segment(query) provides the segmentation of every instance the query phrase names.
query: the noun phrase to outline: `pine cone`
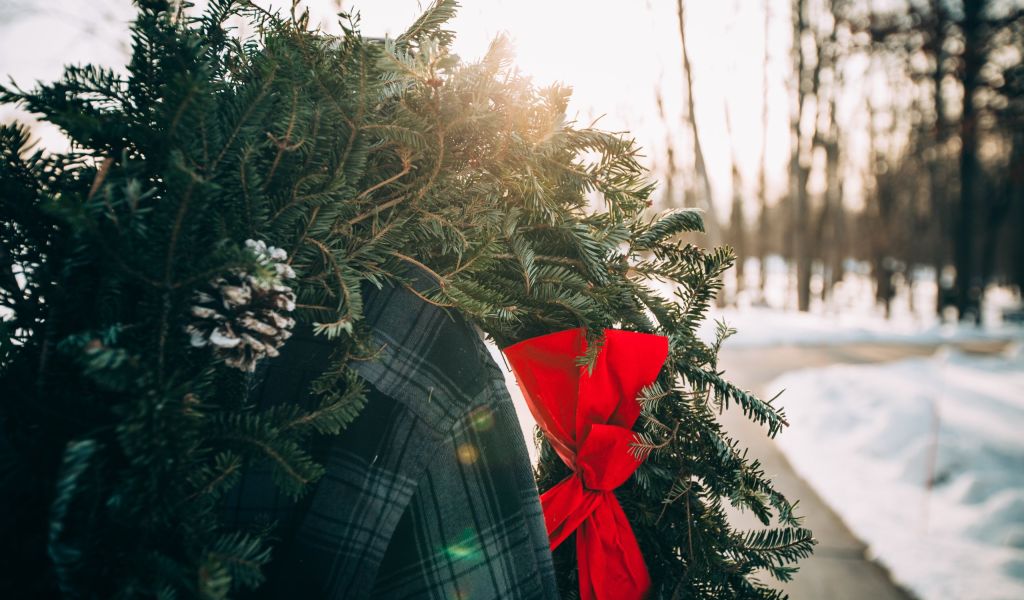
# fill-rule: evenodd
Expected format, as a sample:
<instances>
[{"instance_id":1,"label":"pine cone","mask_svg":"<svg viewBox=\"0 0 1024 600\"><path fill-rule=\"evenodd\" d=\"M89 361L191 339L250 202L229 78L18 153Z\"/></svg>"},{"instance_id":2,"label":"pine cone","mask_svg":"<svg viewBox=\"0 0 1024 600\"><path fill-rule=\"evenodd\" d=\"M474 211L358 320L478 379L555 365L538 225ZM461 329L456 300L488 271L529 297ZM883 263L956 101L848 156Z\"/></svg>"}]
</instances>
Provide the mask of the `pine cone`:
<instances>
[{"instance_id":1,"label":"pine cone","mask_svg":"<svg viewBox=\"0 0 1024 600\"><path fill-rule=\"evenodd\" d=\"M290 336L296 321L284 314L295 310L295 293L281 280L295 278L295 272L284 262L287 257L284 251L249 239L245 245L263 263L274 268L275 275L270 279L256 277L244 272L236 271L214 278L202 289L196 291L190 312L191 318L185 329L191 336L191 345L197 347L212 346L215 352L227 365L249 372L254 371L257 362L264 357L277 357L279 349Z\"/></svg>"}]
</instances>

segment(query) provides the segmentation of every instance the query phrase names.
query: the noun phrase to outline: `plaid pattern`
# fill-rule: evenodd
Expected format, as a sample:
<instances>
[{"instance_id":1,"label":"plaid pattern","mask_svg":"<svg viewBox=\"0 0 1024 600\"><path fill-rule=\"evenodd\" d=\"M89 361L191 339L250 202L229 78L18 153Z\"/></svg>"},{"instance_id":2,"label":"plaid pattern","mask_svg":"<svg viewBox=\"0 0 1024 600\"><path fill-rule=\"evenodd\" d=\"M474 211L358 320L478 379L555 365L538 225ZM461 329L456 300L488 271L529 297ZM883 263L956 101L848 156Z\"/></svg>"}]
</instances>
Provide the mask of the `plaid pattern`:
<instances>
[{"instance_id":1,"label":"plaid pattern","mask_svg":"<svg viewBox=\"0 0 1024 600\"><path fill-rule=\"evenodd\" d=\"M276 523L279 542L258 598L362 598L513 599L558 598L543 518L526 448L501 374L474 329L463 320L426 303L401 287L366 293L366 317L381 353L377 359L353 365L371 385L369 405L341 436L326 438L316 451L328 472L297 506L277 493L265 468L251 467L225 505L229 522L239 527ZM330 344L307 331L300 331L284 346L281 357L269 362L253 394L262 407L288 401L310 404L309 382L321 372L329 357Z\"/></svg>"}]
</instances>

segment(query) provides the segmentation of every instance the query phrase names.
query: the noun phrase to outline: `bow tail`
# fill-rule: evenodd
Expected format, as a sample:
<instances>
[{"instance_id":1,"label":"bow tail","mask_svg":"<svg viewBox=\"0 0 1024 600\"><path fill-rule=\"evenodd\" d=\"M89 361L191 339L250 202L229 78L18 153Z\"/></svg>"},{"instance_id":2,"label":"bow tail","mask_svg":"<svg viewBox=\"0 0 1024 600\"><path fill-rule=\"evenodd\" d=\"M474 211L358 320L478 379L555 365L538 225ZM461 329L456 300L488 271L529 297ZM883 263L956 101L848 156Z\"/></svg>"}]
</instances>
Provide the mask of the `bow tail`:
<instances>
[{"instance_id":1,"label":"bow tail","mask_svg":"<svg viewBox=\"0 0 1024 600\"><path fill-rule=\"evenodd\" d=\"M575 475L571 475L541 495L541 503L552 551L558 546L582 524L598 505L601 498L601 493L585 489L579 477Z\"/></svg>"},{"instance_id":2,"label":"bow tail","mask_svg":"<svg viewBox=\"0 0 1024 600\"><path fill-rule=\"evenodd\" d=\"M604 492L599 495L601 500L577 530L577 553L579 568L580 600L638 600L646 596L651 586L650 578L637 541L623 510L612 492Z\"/></svg>"}]
</instances>

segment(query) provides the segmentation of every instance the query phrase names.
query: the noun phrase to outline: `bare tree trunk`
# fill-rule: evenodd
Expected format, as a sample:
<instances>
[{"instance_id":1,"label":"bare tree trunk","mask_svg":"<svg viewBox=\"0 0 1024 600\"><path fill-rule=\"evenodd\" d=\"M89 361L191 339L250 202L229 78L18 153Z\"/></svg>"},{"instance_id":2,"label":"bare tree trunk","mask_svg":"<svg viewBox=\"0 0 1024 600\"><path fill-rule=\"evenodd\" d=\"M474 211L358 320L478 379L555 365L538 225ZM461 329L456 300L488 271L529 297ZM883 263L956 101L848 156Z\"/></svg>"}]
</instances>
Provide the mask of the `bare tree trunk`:
<instances>
[{"instance_id":1,"label":"bare tree trunk","mask_svg":"<svg viewBox=\"0 0 1024 600\"><path fill-rule=\"evenodd\" d=\"M975 200L978 165L977 159L978 141L977 113L974 96L979 84L979 77L983 61L981 15L984 9L984 1L964 1L964 16L962 27L964 41L962 82L963 92L963 104L960 128L961 145L959 166L960 178L960 199L955 234L956 298L959 320L971 318L980 323L980 305L982 292L976 274L974 255L975 233Z\"/></svg>"},{"instance_id":2,"label":"bare tree trunk","mask_svg":"<svg viewBox=\"0 0 1024 600\"><path fill-rule=\"evenodd\" d=\"M983 196L988 198L988 207L982 244L981 279L983 289L986 284L994 283L996 264L996 255L1002 232L1005 227L1015 192L1014 167L1024 165L1024 132L1018 131L1011 135L1011 145L1009 163L1011 175L1004 179L998 189L991 190Z\"/></svg>"},{"instance_id":3,"label":"bare tree trunk","mask_svg":"<svg viewBox=\"0 0 1024 600\"><path fill-rule=\"evenodd\" d=\"M872 183L864 218L869 220L869 249L872 267L872 273L875 279L875 301L884 305L886 318L891 315L891 302L893 294L891 264L889 259L890 245L889 229L890 223L891 193L887 174L879 175L877 167L882 159L878 153L877 130L877 112L870 96L867 103L869 130L869 147Z\"/></svg>"},{"instance_id":4,"label":"bare tree trunk","mask_svg":"<svg viewBox=\"0 0 1024 600\"><path fill-rule=\"evenodd\" d=\"M942 281L942 271L947 263L948 253L945 243L948 226L948 203L942 168L944 144L947 138L946 113L942 85L945 74L945 31L947 23L946 11L941 0L931 0L931 11L933 15L933 29L929 39L930 49L934 62L931 87L933 96L934 122L932 138L932 152L927 158L928 184L931 214L935 221L936 234L932 255L936 292L936 314L941 316L946 305Z\"/></svg>"},{"instance_id":5,"label":"bare tree trunk","mask_svg":"<svg viewBox=\"0 0 1024 600\"><path fill-rule=\"evenodd\" d=\"M842 185L839 174L840 162L840 148L838 126L835 119L836 101L835 97L837 90L832 89L829 107L829 125L823 141L826 157L826 185L824 206L820 218L817 241L821 254L823 269L823 277L821 297L824 302L830 295L832 287L841 278L842 246L843 242L841 224L843 218Z\"/></svg>"},{"instance_id":6,"label":"bare tree trunk","mask_svg":"<svg viewBox=\"0 0 1024 600\"><path fill-rule=\"evenodd\" d=\"M1014 266L1011 270L1011 274L1018 287L1018 292L1024 294L1024 152L1016 163L1011 163L1010 173L1018 206L1017 212L1018 218L1016 233L1016 248L1009 253L1011 262ZM1023 148L1024 146L1024 132L1017 132L1018 140Z\"/></svg>"},{"instance_id":7,"label":"bare tree trunk","mask_svg":"<svg viewBox=\"0 0 1024 600\"><path fill-rule=\"evenodd\" d=\"M769 53L768 49L770 25L770 13L768 0L764 2L764 49L762 69L763 74L762 83L762 141L760 150L758 180L759 216L758 220L759 224L757 233L759 265L759 285L760 299L763 300L767 275L767 263L770 234L768 220L766 178L769 113L768 109L769 85L768 73L769 61Z\"/></svg>"},{"instance_id":8,"label":"bare tree trunk","mask_svg":"<svg viewBox=\"0 0 1024 600\"><path fill-rule=\"evenodd\" d=\"M739 171L734 139L732 130L731 115L728 100L725 100L725 116L727 135L730 145L732 196L730 212L730 220L729 237L736 256L736 274L737 280L736 295L743 291L745 274L744 264L747 256L745 225L743 211L742 179ZM735 303L735 296L731 301Z\"/></svg>"},{"instance_id":9,"label":"bare tree trunk","mask_svg":"<svg viewBox=\"0 0 1024 600\"><path fill-rule=\"evenodd\" d=\"M805 162L803 155L803 136L800 128L803 114L810 99L817 91L817 84L821 60L816 63L811 83L807 81L802 45L803 34L807 27L804 11L805 7L805 0L795 0L794 5L794 49L798 79L798 89L797 108L792 126L795 145L791 160L791 171L795 171L795 189L791 190L793 226L791 234L793 254L796 270L798 310L805 312L809 310L810 302L811 250L809 240L809 201L807 188L810 172L810 158ZM791 174L791 184L794 178Z\"/></svg>"},{"instance_id":10,"label":"bare tree trunk","mask_svg":"<svg viewBox=\"0 0 1024 600\"><path fill-rule=\"evenodd\" d=\"M820 297L823 302L827 300L833 280L832 269L836 261L833 256L841 254L836 237L838 230L835 224L841 217L842 205L841 184L839 176L839 163L840 153L838 123L836 119L836 108L840 77L838 65L839 57L837 42L839 15L835 14L836 4L835 0L829 5L835 21L826 39L818 42L817 61L814 71L813 89L816 100L816 113L812 153L818 148L824 150L826 159L825 168L825 188L822 208L817 219L814 238L814 255L822 264L822 285ZM831 73L830 85L824 90L821 85L821 73L826 71ZM821 110L827 96L827 109Z\"/></svg>"},{"instance_id":11,"label":"bare tree trunk","mask_svg":"<svg viewBox=\"0 0 1024 600\"><path fill-rule=\"evenodd\" d=\"M805 94L804 59L802 49L802 36L805 28L804 17L804 0L794 0L792 9L793 31L792 56L794 67L794 78L796 83L791 111L790 126L791 148L789 171L790 230L787 241L789 258L798 269L805 249L804 237L806 226L806 187L801 166L802 137L800 128ZM800 297L799 272L797 276L798 308L805 311L803 299Z\"/></svg>"},{"instance_id":12,"label":"bare tree trunk","mask_svg":"<svg viewBox=\"0 0 1024 600\"><path fill-rule=\"evenodd\" d=\"M666 182L664 198L665 198L664 208L671 208L684 203L677 201L675 196L674 181L677 171L674 147L671 130L668 126L669 121L664 106L663 96L659 85L655 90L656 96L656 101L659 117L665 125L666 137L666 172L665 176Z\"/></svg>"},{"instance_id":13,"label":"bare tree trunk","mask_svg":"<svg viewBox=\"0 0 1024 600\"><path fill-rule=\"evenodd\" d=\"M691 66L687 49L683 0L677 0L677 13L682 56L683 68L685 76L687 91L688 114L694 146L694 158L696 175L701 187L698 197L702 207L705 211L705 226L711 246L719 246L722 242L721 228L715 211L712 190L706 167L698 130L693 90Z\"/></svg>"}]
</instances>

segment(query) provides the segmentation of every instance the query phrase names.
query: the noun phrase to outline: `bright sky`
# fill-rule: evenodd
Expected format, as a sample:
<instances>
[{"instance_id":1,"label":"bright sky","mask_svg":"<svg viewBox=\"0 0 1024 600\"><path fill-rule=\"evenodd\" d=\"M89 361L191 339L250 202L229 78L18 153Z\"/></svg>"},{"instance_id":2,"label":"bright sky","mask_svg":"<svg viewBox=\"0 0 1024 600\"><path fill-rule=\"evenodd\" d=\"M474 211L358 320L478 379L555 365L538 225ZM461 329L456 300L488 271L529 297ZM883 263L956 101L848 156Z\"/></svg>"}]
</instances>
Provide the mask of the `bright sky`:
<instances>
[{"instance_id":1,"label":"bright sky","mask_svg":"<svg viewBox=\"0 0 1024 600\"><path fill-rule=\"evenodd\" d=\"M493 36L505 31L514 39L518 67L540 84L560 81L575 88L571 110L584 125L600 115L599 126L612 130L630 130L644 149L649 167L663 169L666 138L672 137L685 158L691 146L682 120L685 89L675 1L667 0L466 0L452 27L457 34L455 51L469 61L481 56ZM763 98L764 2L735 0L691 2L687 4L687 41L693 73L698 125L719 213L725 218L731 195L730 165L733 146L742 172L751 215L755 205L757 172L762 136L761 114ZM770 191L778 195L785 187L788 156L788 100L784 89L790 32L787 0L768 0L774 12L770 31L768 171ZM416 0L375 0L363 3L348 1L343 6L360 10L365 35L399 34L419 13ZM654 92L660 85L669 125L658 117ZM729 104L733 138L730 142L725 119L726 100ZM333 2L323 2L329 8L317 15L329 20Z\"/></svg>"},{"instance_id":2,"label":"bright sky","mask_svg":"<svg viewBox=\"0 0 1024 600\"><path fill-rule=\"evenodd\" d=\"M479 58L495 35L506 31L515 42L518 67L540 84L560 81L575 88L571 111L583 125L602 115L599 126L614 131L630 130L645 150L647 164L656 170L663 167L666 139L671 137L685 162L691 146L682 120L684 88L675 1L669 0L466 0L451 28L458 33L454 51L467 60ZM763 100L764 4L753 0L691 1L687 2L687 35L693 72L697 119L719 213L724 219L731 195L730 164L734 150L743 176L748 213L752 216L756 203L756 179L762 137L761 114ZM57 1L43 4L20 0L0 0L0 76L10 76L26 87L35 79L53 79L65 62L123 63L127 56L127 22L134 14L129 0ZM788 155L788 99L785 87L791 33L787 0L765 0L771 7L769 90L768 178L771 198L785 190ZM364 35L398 35L422 11L418 0L344 0L343 8L361 12ZM330 30L338 7L336 0L307 0L312 16ZM669 124L658 119L655 101L655 88L661 85ZM59 136L39 130L46 144L58 144ZM726 101L731 114L732 138L728 137L725 119ZM0 109L0 120L12 117L10 109ZM287 6L287 0L269 0L273 6Z\"/></svg>"}]
</instances>

